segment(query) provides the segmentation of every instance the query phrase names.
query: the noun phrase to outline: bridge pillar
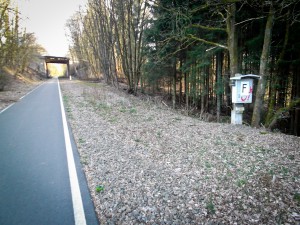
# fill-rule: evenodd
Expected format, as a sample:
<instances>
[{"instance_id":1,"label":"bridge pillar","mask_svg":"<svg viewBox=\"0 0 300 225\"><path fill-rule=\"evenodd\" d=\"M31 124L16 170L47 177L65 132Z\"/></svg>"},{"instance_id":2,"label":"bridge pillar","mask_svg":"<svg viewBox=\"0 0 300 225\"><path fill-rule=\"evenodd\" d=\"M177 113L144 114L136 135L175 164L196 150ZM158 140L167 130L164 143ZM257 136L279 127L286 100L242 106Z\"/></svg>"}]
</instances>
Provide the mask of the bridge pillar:
<instances>
[{"instance_id":1,"label":"bridge pillar","mask_svg":"<svg viewBox=\"0 0 300 225\"><path fill-rule=\"evenodd\" d=\"M44 62L44 67L46 74L46 78L49 78L49 74L48 63Z\"/></svg>"}]
</instances>

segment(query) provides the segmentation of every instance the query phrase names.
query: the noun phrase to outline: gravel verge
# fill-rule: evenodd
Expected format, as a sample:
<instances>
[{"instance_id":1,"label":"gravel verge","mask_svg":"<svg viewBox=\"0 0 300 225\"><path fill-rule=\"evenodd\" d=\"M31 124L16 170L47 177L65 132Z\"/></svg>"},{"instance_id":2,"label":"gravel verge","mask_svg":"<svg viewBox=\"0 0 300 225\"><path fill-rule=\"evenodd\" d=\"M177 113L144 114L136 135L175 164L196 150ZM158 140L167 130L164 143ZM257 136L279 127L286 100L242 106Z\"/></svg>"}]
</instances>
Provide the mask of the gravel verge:
<instances>
[{"instance_id":1,"label":"gravel verge","mask_svg":"<svg viewBox=\"0 0 300 225\"><path fill-rule=\"evenodd\" d=\"M262 129L254 129L246 126L203 122L198 119L182 115L149 98L139 98L114 89L104 84L65 80L61 82L61 86L69 122L71 125L98 217L101 224L300 224L300 141L298 137L269 132Z\"/></svg>"}]
</instances>

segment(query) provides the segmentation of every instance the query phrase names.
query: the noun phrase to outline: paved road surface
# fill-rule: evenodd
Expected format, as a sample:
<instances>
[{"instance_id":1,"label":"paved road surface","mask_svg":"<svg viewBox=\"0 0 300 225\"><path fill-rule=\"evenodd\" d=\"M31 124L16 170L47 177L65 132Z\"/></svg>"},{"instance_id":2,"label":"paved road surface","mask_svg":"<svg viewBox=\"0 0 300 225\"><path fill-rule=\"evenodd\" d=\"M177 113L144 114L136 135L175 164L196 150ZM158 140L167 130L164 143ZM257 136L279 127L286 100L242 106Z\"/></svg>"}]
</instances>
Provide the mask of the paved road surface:
<instances>
[{"instance_id":1,"label":"paved road surface","mask_svg":"<svg viewBox=\"0 0 300 225\"><path fill-rule=\"evenodd\" d=\"M93 204L90 197L85 178L80 165L77 150L72 137L65 142L66 130L68 133L67 125L64 130L62 112L60 102L59 88L57 79L52 79L37 88L11 107L0 113L0 225L71 225L98 224L95 213ZM73 170L72 172L72 161L73 159ZM73 158L74 154L75 164Z\"/></svg>"}]
</instances>

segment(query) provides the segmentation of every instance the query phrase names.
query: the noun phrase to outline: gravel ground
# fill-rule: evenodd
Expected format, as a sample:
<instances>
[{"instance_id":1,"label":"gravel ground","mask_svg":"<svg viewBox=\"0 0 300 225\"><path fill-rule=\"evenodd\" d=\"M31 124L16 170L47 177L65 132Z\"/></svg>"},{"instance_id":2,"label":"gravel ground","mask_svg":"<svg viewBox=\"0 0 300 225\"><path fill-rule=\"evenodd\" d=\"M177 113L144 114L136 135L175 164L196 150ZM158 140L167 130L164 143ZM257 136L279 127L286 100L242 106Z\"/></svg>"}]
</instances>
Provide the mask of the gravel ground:
<instances>
[{"instance_id":1,"label":"gravel ground","mask_svg":"<svg viewBox=\"0 0 300 225\"><path fill-rule=\"evenodd\" d=\"M149 98L139 98L114 89L101 83L91 83L76 81L61 81L61 85L67 114L78 148L98 217L101 224L300 224L300 138L278 133L271 133L262 129L254 129L246 126L203 122L196 118L184 116Z\"/></svg>"}]
</instances>

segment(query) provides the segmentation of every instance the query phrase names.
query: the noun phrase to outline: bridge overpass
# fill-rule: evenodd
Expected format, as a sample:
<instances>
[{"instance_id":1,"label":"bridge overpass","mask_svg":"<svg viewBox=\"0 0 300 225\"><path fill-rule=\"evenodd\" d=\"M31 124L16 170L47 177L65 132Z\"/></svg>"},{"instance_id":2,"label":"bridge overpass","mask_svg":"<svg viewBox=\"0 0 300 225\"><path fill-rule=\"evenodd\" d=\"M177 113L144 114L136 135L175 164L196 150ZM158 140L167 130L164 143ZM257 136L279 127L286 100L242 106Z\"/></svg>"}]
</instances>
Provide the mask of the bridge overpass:
<instances>
[{"instance_id":1,"label":"bridge overpass","mask_svg":"<svg viewBox=\"0 0 300 225\"><path fill-rule=\"evenodd\" d=\"M49 78L50 76L48 66L49 63L64 64L68 65L67 66L67 77L71 76L70 75L70 70L69 61L70 59L66 57L49 56L45 56L41 57L44 59L44 64L46 73L46 77Z\"/></svg>"}]
</instances>

